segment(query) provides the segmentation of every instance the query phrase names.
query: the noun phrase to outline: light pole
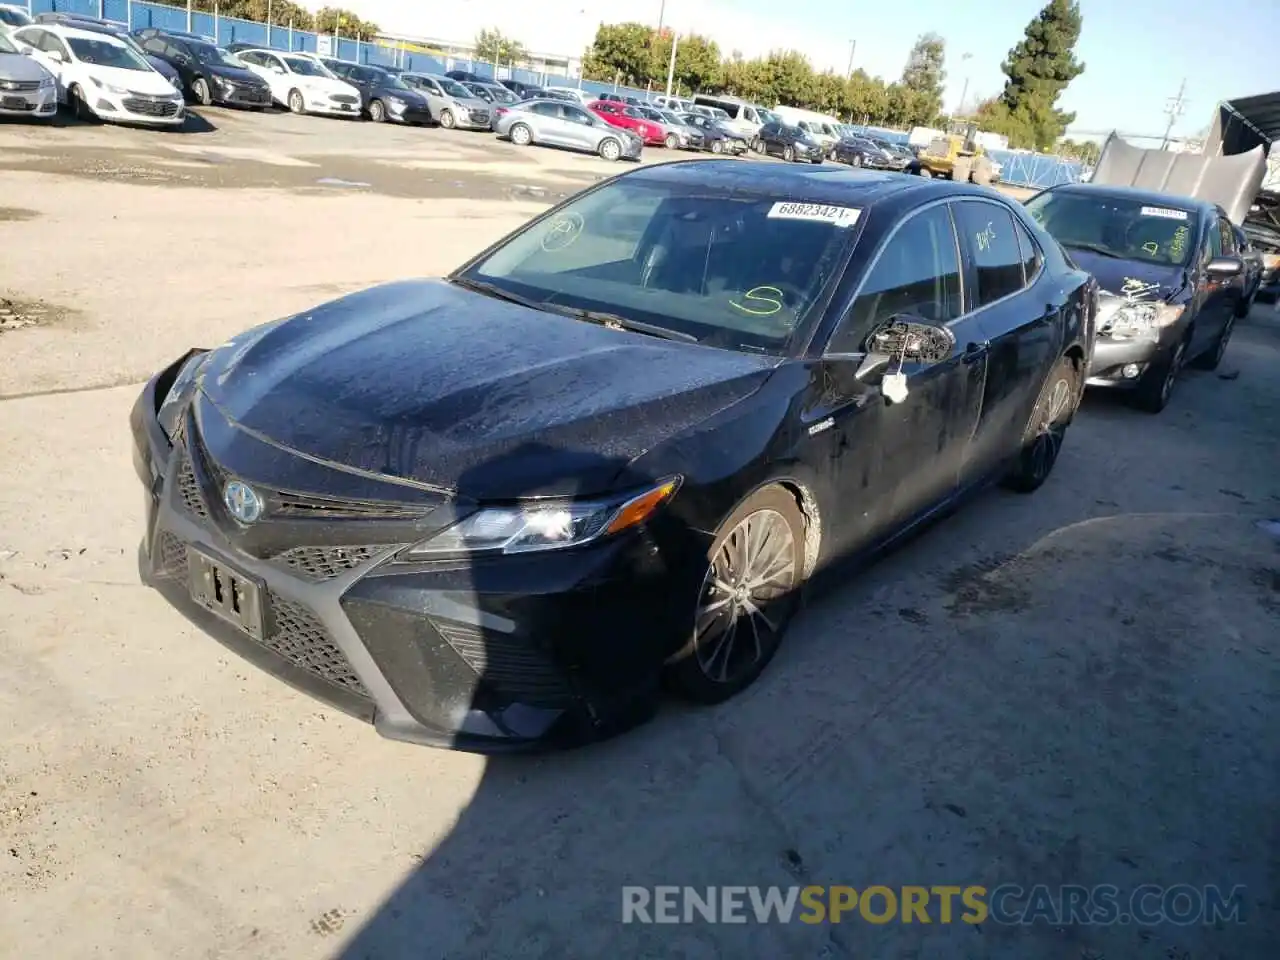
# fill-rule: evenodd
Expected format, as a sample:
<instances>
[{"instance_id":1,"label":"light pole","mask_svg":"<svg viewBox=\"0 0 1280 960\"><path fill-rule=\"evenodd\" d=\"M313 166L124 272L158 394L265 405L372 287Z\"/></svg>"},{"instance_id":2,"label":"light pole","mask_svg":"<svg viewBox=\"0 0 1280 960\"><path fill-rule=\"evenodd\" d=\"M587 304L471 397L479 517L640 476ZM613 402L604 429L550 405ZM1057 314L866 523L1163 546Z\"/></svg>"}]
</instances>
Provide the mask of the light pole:
<instances>
[{"instance_id":1,"label":"light pole","mask_svg":"<svg viewBox=\"0 0 1280 960\"><path fill-rule=\"evenodd\" d=\"M668 70L666 86L666 97L671 98L678 45L678 34L673 31L672 45Z\"/></svg>"},{"instance_id":2,"label":"light pole","mask_svg":"<svg viewBox=\"0 0 1280 960\"><path fill-rule=\"evenodd\" d=\"M967 70L966 71L960 101L957 110L957 114L963 116L970 80ZM972 53L963 53L961 59L962 69L965 69L964 64L972 58Z\"/></svg>"},{"instance_id":3,"label":"light pole","mask_svg":"<svg viewBox=\"0 0 1280 960\"><path fill-rule=\"evenodd\" d=\"M849 39L850 51L846 75L846 79L851 78L856 50L857 39Z\"/></svg>"}]
</instances>

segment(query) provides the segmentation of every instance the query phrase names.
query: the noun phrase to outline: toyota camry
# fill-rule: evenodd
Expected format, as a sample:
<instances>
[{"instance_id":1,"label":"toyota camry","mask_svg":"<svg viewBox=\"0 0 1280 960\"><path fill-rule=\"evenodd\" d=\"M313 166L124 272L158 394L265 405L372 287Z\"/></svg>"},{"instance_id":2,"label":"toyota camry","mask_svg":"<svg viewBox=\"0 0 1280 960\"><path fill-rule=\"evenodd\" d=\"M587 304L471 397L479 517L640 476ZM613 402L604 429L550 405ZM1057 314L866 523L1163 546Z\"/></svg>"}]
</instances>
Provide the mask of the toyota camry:
<instances>
[{"instance_id":1,"label":"toyota camry","mask_svg":"<svg viewBox=\"0 0 1280 960\"><path fill-rule=\"evenodd\" d=\"M1031 492L1048 478L1078 403L1092 344L1097 288L1021 208L986 188L831 167L761 166L716 159L645 167L608 180L545 212L444 278L388 283L247 331L215 349L190 351L148 382L132 412L136 467L147 493L142 578L196 624L275 675L403 740L488 752L573 743L605 736L651 716L665 688L706 704L725 700L753 683L776 653L806 583L839 560L867 558L991 480Z\"/></svg>"}]
</instances>

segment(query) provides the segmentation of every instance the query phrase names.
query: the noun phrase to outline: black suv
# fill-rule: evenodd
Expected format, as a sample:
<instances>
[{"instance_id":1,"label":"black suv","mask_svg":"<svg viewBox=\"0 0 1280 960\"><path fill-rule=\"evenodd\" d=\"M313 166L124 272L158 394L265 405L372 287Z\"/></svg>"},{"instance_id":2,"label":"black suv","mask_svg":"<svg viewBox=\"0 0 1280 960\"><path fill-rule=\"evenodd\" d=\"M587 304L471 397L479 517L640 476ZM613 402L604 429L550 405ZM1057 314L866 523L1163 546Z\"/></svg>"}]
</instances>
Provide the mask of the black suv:
<instances>
[{"instance_id":1,"label":"black suv","mask_svg":"<svg viewBox=\"0 0 1280 960\"><path fill-rule=\"evenodd\" d=\"M765 124L757 134L758 150L765 155L778 156L787 161L799 161L819 164L823 162L825 151L823 146L798 127L777 122Z\"/></svg>"},{"instance_id":2,"label":"black suv","mask_svg":"<svg viewBox=\"0 0 1280 960\"><path fill-rule=\"evenodd\" d=\"M541 96L543 92L542 88L536 85L514 80L507 79L498 82L524 101Z\"/></svg>"},{"instance_id":3,"label":"black suv","mask_svg":"<svg viewBox=\"0 0 1280 960\"><path fill-rule=\"evenodd\" d=\"M363 113L375 122L391 121L413 125L429 125L432 121L427 99L404 82L399 76L379 67L351 63L331 58L320 58L328 69L357 88L361 92Z\"/></svg>"},{"instance_id":4,"label":"black suv","mask_svg":"<svg viewBox=\"0 0 1280 960\"><path fill-rule=\"evenodd\" d=\"M193 34L161 31L155 28L143 28L132 35L148 54L169 64L179 74L181 90L193 100L203 105L218 104L247 107L263 111L272 105L272 97L269 87L233 55L207 38Z\"/></svg>"}]
</instances>

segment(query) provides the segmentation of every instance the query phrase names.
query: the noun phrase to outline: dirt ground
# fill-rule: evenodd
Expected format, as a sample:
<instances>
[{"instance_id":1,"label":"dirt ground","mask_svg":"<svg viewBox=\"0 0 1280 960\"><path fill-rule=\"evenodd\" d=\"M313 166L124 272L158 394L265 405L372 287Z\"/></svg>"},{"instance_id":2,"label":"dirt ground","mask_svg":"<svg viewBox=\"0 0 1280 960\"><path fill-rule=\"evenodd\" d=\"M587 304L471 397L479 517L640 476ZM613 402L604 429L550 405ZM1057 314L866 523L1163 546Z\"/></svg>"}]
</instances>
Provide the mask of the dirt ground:
<instances>
[{"instance_id":1,"label":"dirt ground","mask_svg":"<svg viewBox=\"0 0 1280 960\"><path fill-rule=\"evenodd\" d=\"M1031 498L993 491L805 610L770 672L745 696L714 710L667 709L650 725L598 747L537 759L491 760L388 742L232 657L136 582L141 499L130 463L127 414L141 379L182 351L372 283L447 270L542 207L619 168L588 157L510 147L485 136L212 110L195 133L165 134L109 128L0 126L0 658L0 957L259 958L594 957L997 958L1001 960L1242 960L1273 955L1280 904L1280 724L1280 534L1265 523L1280 516L1280 319L1261 306L1238 329L1219 374L1187 373L1169 410L1153 419L1107 397L1089 397L1051 482ZM872 924L856 917L838 925L622 925L622 885L1080 885L1244 887L1242 923L1063 925Z\"/></svg>"}]
</instances>

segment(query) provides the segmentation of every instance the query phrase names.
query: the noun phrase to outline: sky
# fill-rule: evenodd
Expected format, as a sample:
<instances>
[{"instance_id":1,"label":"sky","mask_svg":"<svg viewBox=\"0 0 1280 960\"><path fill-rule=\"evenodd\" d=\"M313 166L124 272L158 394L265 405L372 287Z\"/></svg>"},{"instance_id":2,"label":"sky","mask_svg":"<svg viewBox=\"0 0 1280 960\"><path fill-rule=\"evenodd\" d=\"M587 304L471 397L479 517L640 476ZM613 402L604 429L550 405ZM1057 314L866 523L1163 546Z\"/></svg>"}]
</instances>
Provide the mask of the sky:
<instances>
[{"instance_id":1,"label":"sky","mask_svg":"<svg viewBox=\"0 0 1280 960\"><path fill-rule=\"evenodd\" d=\"M1185 105L1173 133L1192 135L1208 127L1220 100L1280 89L1280 59L1275 50L1280 31L1280 2L1265 0L1082 0L1083 31L1075 52L1087 68L1066 90L1058 106L1078 113L1072 131L1119 131L1140 135L1160 135L1168 123L1166 107L1186 78ZM1005 80L999 66L1043 4L1043 0L1001 0L980 13L983 3L964 4L949 0L916 0L900 4L855 0L665 0L665 23L680 32L693 31L715 39L725 54L735 49L750 57L781 48L801 50L818 69L847 70L852 47L855 66L886 79L897 79L915 38L927 31L938 32L947 42L947 109L957 109L968 79L968 102L999 93ZM588 45L599 23L633 20L656 25L664 0L632 0L616 5L590 0L455 0L446 5L425 4L412 0L346 0L342 5L376 22L386 31L466 43L483 27L498 28L533 51L577 55Z\"/></svg>"}]
</instances>

